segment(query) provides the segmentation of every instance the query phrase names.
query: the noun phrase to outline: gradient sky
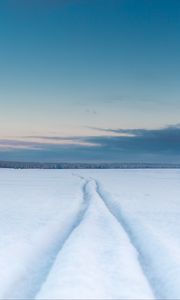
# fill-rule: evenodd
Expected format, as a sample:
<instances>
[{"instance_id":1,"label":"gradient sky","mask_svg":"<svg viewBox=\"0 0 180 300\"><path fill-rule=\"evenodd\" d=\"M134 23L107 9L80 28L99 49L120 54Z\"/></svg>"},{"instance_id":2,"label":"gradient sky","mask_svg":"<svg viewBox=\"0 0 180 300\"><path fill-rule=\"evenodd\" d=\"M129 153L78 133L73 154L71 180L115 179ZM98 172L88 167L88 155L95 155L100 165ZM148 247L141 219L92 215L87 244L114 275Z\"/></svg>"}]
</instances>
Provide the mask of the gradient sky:
<instances>
[{"instance_id":1,"label":"gradient sky","mask_svg":"<svg viewBox=\"0 0 180 300\"><path fill-rule=\"evenodd\" d=\"M135 161L158 162L180 162L180 86L180 0L40 0L0 0L0 6L0 160L57 161Z\"/></svg>"}]
</instances>

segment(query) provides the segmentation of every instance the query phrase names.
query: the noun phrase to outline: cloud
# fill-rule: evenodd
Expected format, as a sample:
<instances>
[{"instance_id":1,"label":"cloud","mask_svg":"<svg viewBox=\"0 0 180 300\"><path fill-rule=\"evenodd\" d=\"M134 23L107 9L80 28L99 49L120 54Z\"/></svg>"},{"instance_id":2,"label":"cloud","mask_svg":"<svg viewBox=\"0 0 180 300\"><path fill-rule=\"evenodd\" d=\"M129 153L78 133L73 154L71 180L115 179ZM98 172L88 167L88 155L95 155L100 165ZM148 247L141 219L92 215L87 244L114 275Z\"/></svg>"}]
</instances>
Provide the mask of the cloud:
<instances>
[{"instance_id":1,"label":"cloud","mask_svg":"<svg viewBox=\"0 0 180 300\"><path fill-rule=\"evenodd\" d=\"M167 127L159 129L108 129L96 128L94 129L105 132L109 135L91 138L91 141L99 143L104 150L108 149L111 153L115 153L119 152L119 157L124 158L131 159L132 161L140 158L144 161L149 160L160 161L158 160L165 161L167 160L172 161L180 161L180 125L179 124ZM117 134L114 136L110 135L113 133Z\"/></svg>"},{"instance_id":2,"label":"cloud","mask_svg":"<svg viewBox=\"0 0 180 300\"><path fill-rule=\"evenodd\" d=\"M7 151L11 151L20 149L33 150L39 150L43 151L44 149L56 147L60 147L62 148L76 146L90 147L97 146L97 144L93 144L95 143L89 141L84 138L83 139L79 137L65 137L45 136L27 136L29 137L24 137L17 139L0 139L0 151L7 150Z\"/></svg>"},{"instance_id":3,"label":"cloud","mask_svg":"<svg viewBox=\"0 0 180 300\"><path fill-rule=\"evenodd\" d=\"M106 135L78 136L69 137L53 136L32 136L26 137L22 140L0 140L1 154L1 159L20 159L38 161L88 161L129 162L156 162L160 163L167 162L180 163L180 124L158 129L112 129L94 128L94 130L107 133ZM6 153L3 149L6 145L11 148L11 152Z\"/></svg>"},{"instance_id":4,"label":"cloud","mask_svg":"<svg viewBox=\"0 0 180 300\"><path fill-rule=\"evenodd\" d=\"M172 140L176 141L176 140L180 141L180 124L175 124L177 125L173 125L158 129L142 129L144 128L136 129L115 129L107 128L89 127L97 131L101 131L109 133L113 133L121 135L122 134L129 136L135 137L135 138L154 139L160 139L165 141Z\"/></svg>"}]
</instances>

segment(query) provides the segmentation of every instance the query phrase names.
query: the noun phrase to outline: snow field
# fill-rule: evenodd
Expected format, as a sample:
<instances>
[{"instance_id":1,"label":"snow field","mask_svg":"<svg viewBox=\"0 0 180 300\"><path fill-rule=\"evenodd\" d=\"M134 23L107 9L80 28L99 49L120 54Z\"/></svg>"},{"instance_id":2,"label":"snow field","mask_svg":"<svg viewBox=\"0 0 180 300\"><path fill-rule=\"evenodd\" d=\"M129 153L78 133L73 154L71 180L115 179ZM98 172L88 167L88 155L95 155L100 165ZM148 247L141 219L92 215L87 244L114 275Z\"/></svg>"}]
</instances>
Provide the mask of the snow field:
<instances>
[{"instance_id":1,"label":"snow field","mask_svg":"<svg viewBox=\"0 0 180 300\"><path fill-rule=\"evenodd\" d=\"M180 170L35 170L1 170L0 176L0 299L124 299L180 299L180 191L179 184Z\"/></svg>"}]
</instances>

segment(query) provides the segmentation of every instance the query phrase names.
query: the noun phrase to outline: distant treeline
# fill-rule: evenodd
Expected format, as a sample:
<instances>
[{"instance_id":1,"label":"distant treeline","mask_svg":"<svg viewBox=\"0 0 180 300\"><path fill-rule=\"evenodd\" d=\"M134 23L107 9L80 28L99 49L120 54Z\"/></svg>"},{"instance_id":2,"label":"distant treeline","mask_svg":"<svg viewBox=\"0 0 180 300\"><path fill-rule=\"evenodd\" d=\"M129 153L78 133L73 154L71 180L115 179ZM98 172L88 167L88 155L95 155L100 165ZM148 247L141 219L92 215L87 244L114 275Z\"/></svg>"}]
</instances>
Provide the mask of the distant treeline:
<instances>
[{"instance_id":1,"label":"distant treeline","mask_svg":"<svg viewBox=\"0 0 180 300\"><path fill-rule=\"evenodd\" d=\"M27 162L5 161L0 161L0 168L4 168L23 169L148 169L169 168L167 169L174 168L180 168L180 164L160 163L107 163L109 162L103 163L71 163L61 162L57 163L35 162Z\"/></svg>"}]
</instances>

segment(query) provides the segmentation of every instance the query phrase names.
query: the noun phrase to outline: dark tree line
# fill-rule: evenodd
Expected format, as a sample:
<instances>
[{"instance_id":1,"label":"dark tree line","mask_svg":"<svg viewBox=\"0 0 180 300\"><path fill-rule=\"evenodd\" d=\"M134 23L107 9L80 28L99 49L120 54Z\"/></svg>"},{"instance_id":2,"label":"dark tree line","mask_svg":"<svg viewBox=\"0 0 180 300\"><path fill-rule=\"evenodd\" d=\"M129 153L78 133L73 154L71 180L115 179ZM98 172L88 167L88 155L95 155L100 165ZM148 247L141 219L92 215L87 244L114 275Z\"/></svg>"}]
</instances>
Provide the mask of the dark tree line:
<instances>
[{"instance_id":1,"label":"dark tree line","mask_svg":"<svg viewBox=\"0 0 180 300\"><path fill-rule=\"evenodd\" d=\"M7 161L0 161L0 168L4 168L23 169L138 169L169 168L180 168L180 164L160 163L142 163L144 162L136 163L107 163L109 162L103 163L74 163L60 162L56 163L36 162L27 162Z\"/></svg>"}]
</instances>

